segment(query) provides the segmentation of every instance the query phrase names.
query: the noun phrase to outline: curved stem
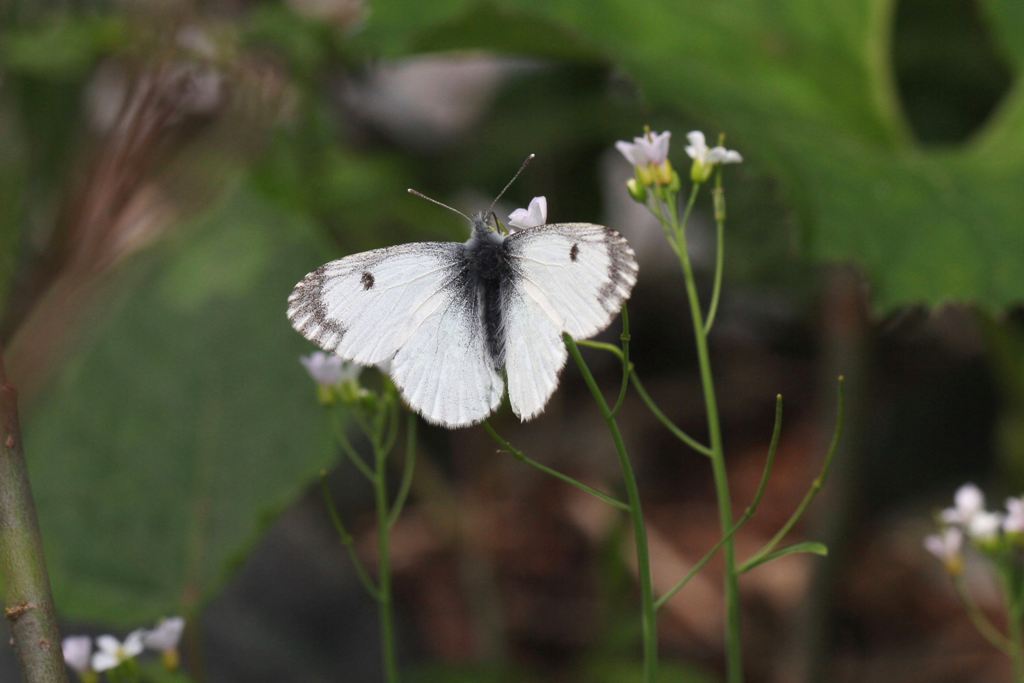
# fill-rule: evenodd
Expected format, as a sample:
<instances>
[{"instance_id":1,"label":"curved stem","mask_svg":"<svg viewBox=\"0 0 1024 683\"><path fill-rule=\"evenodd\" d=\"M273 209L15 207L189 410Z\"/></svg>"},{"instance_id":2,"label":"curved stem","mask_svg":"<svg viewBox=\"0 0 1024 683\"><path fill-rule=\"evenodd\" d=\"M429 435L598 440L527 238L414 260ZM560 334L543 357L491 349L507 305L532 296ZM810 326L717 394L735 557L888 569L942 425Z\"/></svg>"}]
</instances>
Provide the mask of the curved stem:
<instances>
[{"instance_id":1,"label":"curved stem","mask_svg":"<svg viewBox=\"0 0 1024 683\"><path fill-rule=\"evenodd\" d=\"M405 457L402 477L396 497L391 509L388 523L391 527L396 523L405 504L412 486L415 467L417 435L417 419L416 414L410 411L407 416Z\"/></svg>"},{"instance_id":2,"label":"curved stem","mask_svg":"<svg viewBox=\"0 0 1024 683\"><path fill-rule=\"evenodd\" d=\"M622 330L620 334L621 348L622 380L618 397L611 411L612 416L617 416L624 402L629 384L629 379L632 372L632 365L630 361L629 350L629 345L631 338L629 328L629 321L628 308L624 303L621 310Z\"/></svg>"},{"instance_id":3,"label":"curved stem","mask_svg":"<svg viewBox=\"0 0 1024 683\"><path fill-rule=\"evenodd\" d=\"M625 511L630 511L630 506L613 497L583 483L572 477L545 465L529 457L496 432L489 422L485 420L482 424L489 435L504 450L510 453L518 460L533 467L538 470L586 493L613 507Z\"/></svg>"},{"instance_id":4,"label":"curved stem","mask_svg":"<svg viewBox=\"0 0 1024 683\"><path fill-rule=\"evenodd\" d=\"M718 310L721 292L724 266L724 225L726 216L725 212L724 191L722 184L722 171L720 165L716 173L716 183L713 192L714 214L716 225L716 257L712 295L703 329L705 335L709 334L713 326Z\"/></svg>"},{"instance_id":5,"label":"curved stem","mask_svg":"<svg viewBox=\"0 0 1024 683\"><path fill-rule=\"evenodd\" d=\"M687 434L666 416L653 400L641 382L639 377L634 370L630 378L633 385L639 395L653 415L676 437L688 446L700 454L710 458L712 454L712 450Z\"/></svg>"},{"instance_id":6,"label":"curved stem","mask_svg":"<svg viewBox=\"0 0 1024 683\"><path fill-rule=\"evenodd\" d=\"M644 657L643 678L644 683L655 683L657 672L657 631L651 571L646 530L638 488L630 459L613 413L603 396L594 378L573 339L565 333L564 341L600 411L612 436L619 459L628 501L630 516L633 527L641 596L641 613Z\"/></svg>"},{"instance_id":7,"label":"curved stem","mask_svg":"<svg viewBox=\"0 0 1024 683\"><path fill-rule=\"evenodd\" d=\"M954 588L963 605L968 616L974 626L981 636L997 649L1009 656L1011 648L1010 640L991 622L977 604L964 583L962 576L957 575L952 577Z\"/></svg>"},{"instance_id":8,"label":"curved stem","mask_svg":"<svg viewBox=\"0 0 1024 683\"><path fill-rule=\"evenodd\" d=\"M359 453L356 451L348 437L345 429L345 425L341 423L339 415L335 411L330 418L335 436L345 455L366 479L372 483L375 478L374 473Z\"/></svg>"},{"instance_id":9,"label":"curved stem","mask_svg":"<svg viewBox=\"0 0 1024 683\"><path fill-rule=\"evenodd\" d=\"M345 527L337 510L333 497L330 492L326 479L326 472L322 471L320 476L322 496L324 500L333 526L354 567L357 576L360 582L374 600L379 601L380 597L379 592L354 549L354 538Z\"/></svg>"},{"instance_id":10,"label":"curved stem","mask_svg":"<svg viewBox=\"0 0 1024 683\"><path fill-rule=\"evenodd\" d=\"M655 606L659 609L687 585L686 584L710 561L721 547L730 539L754 516L762 498L772 471L781 433L782 411L783 407L781 393L776 398L776 408L772 434L766 459L761 478L752 501L736 524L700 559L682 579L656 601Z\"/></svg>"},{"instance_id":11,"label":"curved stem","mask_svg":"<svg viewBox=\"0 0 1024 683\"><path fill-rule=\"evenodd\" d=\"M837 416L834 431L819 474L792 515L773 537L750 558L743 563L739 570L742 573L760 564L763 559L773 551L798 522L825 484L843 431L845 406L844 376L839 376L837 382Z\"/></svg>"},{"instance_id":12,"label":"curved stem","mask_svg":"<svg viewBox=\"0 0 1024 683\"><path fill-rule=\"evenodd\" d=\"M694 206L700 185L695 183L684 211L682 223L678 222L678 213L673 201L669 205L673 222L678 226L678 253L684 276L697 352L710 441L712 469L718 507L721 532L725 537L733 526L730 493L715 388L697 288L686 244L686 224ZM728 536L723 549L725 569L726 641L727 683L741 683L743 679L743 669L741 631L741 616L734 544Z\"/></svg>"}]
</instances>

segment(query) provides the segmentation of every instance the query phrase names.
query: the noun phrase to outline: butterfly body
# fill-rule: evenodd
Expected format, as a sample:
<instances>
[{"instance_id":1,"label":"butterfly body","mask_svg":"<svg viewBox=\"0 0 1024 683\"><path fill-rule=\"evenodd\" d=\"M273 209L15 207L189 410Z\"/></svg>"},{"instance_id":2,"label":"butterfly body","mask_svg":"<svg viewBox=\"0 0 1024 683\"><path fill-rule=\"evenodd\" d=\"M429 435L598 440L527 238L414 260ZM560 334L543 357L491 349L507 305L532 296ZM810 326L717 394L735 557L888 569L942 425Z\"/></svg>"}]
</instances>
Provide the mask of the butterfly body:
<instances>
[{"instance_id":1,"label":"butterfly body","mask_svg":"<svg viewBox=\"0 0 1024 683\"><path fill-rule=\"evenodd\" d=\"M610 323L635 284L637 265L631 248L617 232L602 226L581 223L538 226L505 235L489 226L483 214L472 219L471 236L465 243L424 242L362 252L324 265L300 280L289 298L288 315L294 328L322 348L359 364L389 364L389 373L408 404L429 421L454 428L479 423L499 406L507 383L512 410L525 421L540 413L554 390L567 355L561 336L564 331L579 339L595 335Z\"/></svg>"}]
</instances>

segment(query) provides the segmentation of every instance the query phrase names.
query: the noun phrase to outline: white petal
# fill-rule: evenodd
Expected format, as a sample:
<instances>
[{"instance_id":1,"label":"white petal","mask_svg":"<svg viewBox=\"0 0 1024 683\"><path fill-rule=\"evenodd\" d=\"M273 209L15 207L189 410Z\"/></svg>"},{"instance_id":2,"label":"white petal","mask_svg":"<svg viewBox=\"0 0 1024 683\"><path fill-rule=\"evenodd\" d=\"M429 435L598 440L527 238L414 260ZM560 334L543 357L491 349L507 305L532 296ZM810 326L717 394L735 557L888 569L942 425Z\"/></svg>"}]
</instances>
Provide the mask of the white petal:
<instances>
[{"instance_id":1,"label":"white petal","mask_svg":"<svg viewBox=\"0 0 1024 683\"><path fill-rule=\"evenodd\" d=\"M115 654L121 646L120 641L115 637L111 635L101 635L96 638L96 644L98 649L102 652L110 654Z\"/></svg>"},{"instance_id":2,"label":"white petal","mask_svg":"<svg viewBox=\"0 0 1024 683\"><path fill-rule=\"evenodd\" d=\"M984 495L978 487L972 483L968 483L961 486L956 492L954 498L956 508L965 520L978 513L983 511L985 503Z\"/></svg>"},{"instance_id":3,"label":"white petal","mask_svg":"<svg viewBox=\"0 0 1024 683\"><path fill-rule=\"evenodd\" d=\"M117 667L120 662L115 654L109 653L104 651L95 653L92 658L92 669L99 673Z\"/></svg>"},{"instance_id":4,"label":"white petal","mask_svg":"<svg viewBox=\"0 0 1024 683\"><path fill-rule=\"evenodd\" d=\"M160 621L154 629L144 633L142 639L144 645L149 649L162 652L176 649L184 629L185 621L182 617L172 617Z\"/></svg>"},{"instance_id":5,"label":"white petal","mask_svg":"<svg viewBox=\"0 0 1024 683\"><path fill-rule=\"evenodd\" d=\"M661 164L667 159L669 151L669 146L671 135L671 131L665 131L660 134L651 132L653 139L651 145L651 162L657 164Z\"/></svg>"},{"instance_id":6,"label":"white petal","mask_svg":"<svg viewBox=\"0 0 1024 683\"><path fill-rule=\"evenodd\" d=\"M83 673L89 669L92 647L92 639L88 636L71 636L63 639L62 644L62 652L64 660L68 667L79 674Z\"/></svg>"},{"instance_id":7,"label":"white petal","mask_svg":"<svg viewBox=\"0 0 1024 683\"><path fill-rule=\"evenodd\" d=\"M635 166L640 165L642 162L638 160L638 149L636 145L623 141L618 141L615 145L616 149L624 156L629 163Z\"/></svg>"},{"instance_id":8,"label":"white petal","mask_svg":"<svg viewBox=\"0 0 1024 683\"><path fill-rule=\"evenodd\" d=\"M508 220L509 226L519 229L523 229L531 226L529 224L530 218L528 209L518 208L508 215Z\"/></svg>"},{"instance_id":9,"label":"white petal","mask_svg":"<svg viewBox=\"0 0 1024 683\"><path fill-rule=\"evenodd\" d=\"M690 145L686 147L686 153L693 159L703 161L707 154L708 150L704 134L700 131L691 131L686 135Z\"/></svg>"},{"instance_id":10,"label":"white petal","mask_svg":"<svg viewBox=\"0 0 1024 683\"><path fill-rule=\"evenodd\" d=\"M726 150L722 163L727 164L741 163L743 159L739 152L735 150Z\"/></svg>"},{"instance_id":11,"label":"white petal","mask_svg":"<svg viewBox=\"0 0 1024 683\"><path fill-rule=\"evenodd\" d=\"M128 634L122 646L122 652L125 657L132 658L140 654L144 650L143 637L145 631L141 628Z\"/></svg>"},{"instance_id":12,"label":"white petal","mask_svg":"<svg viewBox=\"0 0 1024 683\"><path fill-rule=\"evenodd\" d=\"M926 550L940 560L945 560L946 558L945 546L941 537L936 534L925 536L923 544Z\"/></svg>"},{"instance_id":13,"label":"white petal","mask_svg":"<svg viewBox=\"0 0 1024 683\"><path fill-rule=\"evenodd\" d=\"M972 516L968 522L967 531L971 538L981 541L986 541L994 539L998 534L1003 520L1002 516L996 513L986 512L984 511Z\"/></svg>"},{"instance_id":14,"label":"white petal","mask_svg":"<svg viewBox=\"0 0 1024 683\"><path fill-rule=\"evenodd\" d=\"M530 219L536 221L535 225L544 225L547 221L547 204L545 195L532 198L528 208Z\"/></svg>"}]
</instances>

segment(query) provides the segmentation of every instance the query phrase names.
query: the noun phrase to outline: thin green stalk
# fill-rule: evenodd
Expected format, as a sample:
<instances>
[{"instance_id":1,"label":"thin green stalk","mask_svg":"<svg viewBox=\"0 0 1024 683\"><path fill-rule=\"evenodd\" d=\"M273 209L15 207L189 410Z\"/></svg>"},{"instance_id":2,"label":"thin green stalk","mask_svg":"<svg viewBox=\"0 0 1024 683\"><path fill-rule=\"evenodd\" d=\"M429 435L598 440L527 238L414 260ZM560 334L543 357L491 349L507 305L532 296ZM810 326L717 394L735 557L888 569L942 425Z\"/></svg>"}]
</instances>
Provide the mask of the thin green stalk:
<instances>
[{"instance_id":1,"label":"thin green stalk","mask_svg":"<svg viewBox=\"0 0 1024 683\"><path fill-rule=\"evenodd\" d=\"M686 586L691 579L699 573L725 543L735 535L755 514L762 498L772 471L781 433L782 411L783 407L781 393L776 398L776 407L774 423L767 456L760 481L753 499L742 516L728 533L721 537L717 543L700 559L682 579L656 601L655 606L659 610L673 597Z\"/></svg>"},{"instance_id":2,"label":"thin green stalk","mask_svg":"<svg viewBox=\"0 0 1024 683\"><path fill-rule=\"evenodd\" d=\"M328 511L329 516L341 543L348 554L360 582L374 600L379 601L379 591L370 577L354 548L354 538L344 525L338 512L333 497L330 492L326 477L326 471L322 471L320 476L322 496Z\"/></svg>"},{"instance_id":3,"label":"thin green stalk","mask_svg":"<svg viewBox=\"0 0 1024 683\"><path fill-rule=\"evenodd\" d=\"M375 437L373 444L375 463L375 498L378 538L378 577L377 581L379 597L378 601L379 611L380 633L384 678L387 683L397 683L399 677L395 650L390 557L390 534L391 530L386 467L387 453L381 450L379 441Z\"/></svg>"},{"instance_id":4,"label":"thin green stalk","mask_svg":"<svg viewBox=\"0 0 1024 683\"><path fill-rule=\"evenodd\" d=\"M620 391L615 404L611 411L612 416L617 416L624 402L629 385L629 379L632 372L632 365L630 361L629 350L629 345L631 338L629 327L629 321L628 308L624 303L620 313L622 324L622 329L620 334L621 348L622 382L621 380Z\"/></svg>"},{"instance_id":5,"label":"thin green stalk","mask_svg":"<svg viewBox=\"0 0 1024 683\"><path fill-rule=\"evenodd\" d=\"M673 224L678 226L680 263L683 269L697 352L710 441L712 469L718 507L721 532L725 536L733 526L730 493L714 382L707 342L696 283L686 244L685 229L701 184L694 183L681 224L678 220L678 211L673 201L669 205ZM726 624L726 658L728 683L741 683L743 679L743 669L741 631L741 616L734 544L730 536L724 545Z\"/></svg>"},{"instance_id":6,"label":"thin green stalk","mask_svg":"<svg viewBox=\"0 0 1024 683\"><path fill-rule=\"evenodd\" d=\"M724 266L724 225L726 216L725 209L724 190L722 184L722 170L720 165L716 173L715 187L713 191L714 216L716 224L716 259L712 294L703 329L705 335L709 334L713 326L718 310L721 292Z\"/></svg>"},{"instance_id":7,"label":"thin green stalk","mask_svg":"<svg viewBox=\"0 0 1024 683\"><path fill-rule=\"evenodd\" d=\"M373 483L375 478L373 471L365 461L354 448L346 433L345 426L341 421L339 414L335 410L332 414L330 419L335 436L345 455L367 480Z\"/></svg>"},{"instance_id":8,"label":"thin green stalk","mask_svg":"<svg viewBox=\"0 0 1024 683\"><path fill-rule=\"evenodd\" d=\"M1005 596L1007 603L1007 610L1009 654L1012 664L1014 683L1020 683L1024 682L1024 629L1022 629L1022 616L1024 616L1024 606L1017 585L1012 557L1009 561L1004 561L1000 572L1003 579Z\"/></svg>"},{"instance_id":9,"label":"thin green stalk","mask_svg":"<svg viewBox=\"0 0 1024 683\"><path fill-rule=\"evenodd\" d=\"M485 420L483 424L485 430L502 449L510 453L518 460L533 467L538 470L588 494L615 508L628 512L631 508L625 503L613 497L583 483L572 477L547 466L529 457L503 437Z\"/></svg>"},{"instance_id":10,"label":"thin green stalk","mask_svg":"<svg viewBox=\"0 0 1024 683\"><path fill-rule=\"evenodd\" d=\"M994 647L1009 656L1012 648L1011 642L988 618L973 599L963 580L962 576L952 576L954 587L961 601L970 620L980 635Z\"/></svg>"},{"instance_id":11,"label":"thin green stalk","mask_svg":"<svg viewBox=\"0 0 1024 683\"><path fill-rule=\"evenodd\" d=\"M710 458L712 454L712 450L687 434L666 416L653 400L641 382L639 377L634 370L630 378L633 385L639 395L653 415L676 437L688 446L700 454Z\"/></svg>"},{"instance_id":12,"label":"thin green stalk","mask_svg":"<svg viewBox=\"0 0 1024 683\"><path fill-rule=\"evenodd\" d=\"M385 431L382 427L385 437L381 449L385 454L389 454L392 450L397 440L399 418L400 414L400 406L396 395L390 392L385 394L387 404L384 411L387 417L385 422L387 426Z\"/></svg>"},{"instance_id":13,"label":"thin green stalk","mask_svg":"<svg viewBox=\"0 0 1024 683\"><path fill-rule=\"evenodd\" d=\"M405 504L412 486L415 467L417 440L417 419L416 414L410 411L407 416L405 457L402 477L398 491L390 513L389 525L394 526L398 519Z\"/></svg>"},{"instance_id":14,"label":"thin green stalk","mask_svg":"<svg viewBox=\"0 0 1024 683\"><path fill-rule=\"evenodd\" d=\"M764 557L771 553L792 529L800 519L823 487L827 479L843 431L845 408L844 376L839 376L837 382L837 417L831 441L823 462L821 471L794 512L787 521L771 539L751 557L743 563L739 570L742 573L760 564Z\"/></svg>"},{"instance_id":15,"label":"thin green stalk","mask_svg":"<svg viewBox=\"0 0 1024 683\"><path fill-rule=\"evenodd\" d=\"M644 656L643 679L644 683L655 683L657 672L657 628L647 536L638 488L631 463L614 415L574 341L569 335L565 334L563 338L589 389L612 436L618 456L626 490L631 521L633 526L642 604L641 612Z\"/></svg>"},{"instance_id":16,"label":"thin green stalk","mask_svg":"<svg viewBox=\"0 0 1024 683\"><path fill-rule=\"evenodd\" d=\"M645 404L651 412L671 433L688 446L702 455L711 457L711 449L687 434L672 421L658 406L645 388L636 372L634 364L629 362L629 379ZM598 342L587 340L580 340L576 342L579 346L583 346L612 353L622 362L626 362L622 350L614 345L603 342Z\"/></svg>"},{"instance_id":17,"label":"thin green stalk","mask_svg":"<svg viewBox=\"0 0 1024 683\"><path fill-rule=\"evenodd\" d=\"M11 632L11 641L18 656L23 680L27 683L67 683L67 678L62 654L60 638L37 518L25 460L17 406L17 391L7 381L0 347L0 567L2 580L6 589L4 610Z\"/></svg>"}]
</instances>

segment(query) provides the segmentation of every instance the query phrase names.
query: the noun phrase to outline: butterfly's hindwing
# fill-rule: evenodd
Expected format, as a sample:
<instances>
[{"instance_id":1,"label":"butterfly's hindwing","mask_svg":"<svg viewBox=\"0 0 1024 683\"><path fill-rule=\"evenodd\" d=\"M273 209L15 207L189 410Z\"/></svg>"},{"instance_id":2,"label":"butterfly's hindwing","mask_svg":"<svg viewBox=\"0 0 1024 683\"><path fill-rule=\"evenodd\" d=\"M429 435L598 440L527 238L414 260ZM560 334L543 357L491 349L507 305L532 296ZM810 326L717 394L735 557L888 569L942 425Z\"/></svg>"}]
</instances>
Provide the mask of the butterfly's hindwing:
<instances>
[{"instance_id":1,"label":"butterfly's hindwing","mask_svg":"<svg viewBox=\"0 0 1024 683\"><path fill-rule=\"evenodd\" d=\"M638 269L633 251L619 233L606 227L590 224L553 224L514 232L505 242L514 274L503 312L505 327L505 362L510 402L515 413L524 421L541 412L557 385L559 373L568 357L560 334L565 331L578 340L591 337L607 327L631 293Z\"/></svg>"}]
</instances>

